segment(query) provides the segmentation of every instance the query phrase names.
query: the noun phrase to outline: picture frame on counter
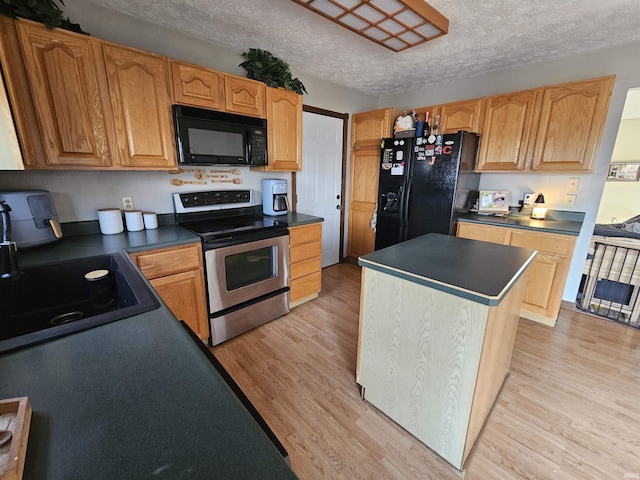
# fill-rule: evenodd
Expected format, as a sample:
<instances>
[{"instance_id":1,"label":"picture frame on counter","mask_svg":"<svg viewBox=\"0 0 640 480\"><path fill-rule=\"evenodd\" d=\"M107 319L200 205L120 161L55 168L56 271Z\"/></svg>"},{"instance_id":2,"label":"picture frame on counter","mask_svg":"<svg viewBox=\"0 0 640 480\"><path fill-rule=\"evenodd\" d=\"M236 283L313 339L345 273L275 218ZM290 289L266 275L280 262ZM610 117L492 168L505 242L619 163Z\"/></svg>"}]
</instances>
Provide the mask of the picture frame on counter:
<instances>
[{"instance_id":1,"label":"picture frame on counter","mask_svg":"<svg viewBox=\"0 0 640 480\"><path fill-rule=\"evenodd\" d=\"M611 163L609 167L609 171L607 177L607 181L640 181L640 162L634 162L630 163Z\"/></svg>"}]
</instances>

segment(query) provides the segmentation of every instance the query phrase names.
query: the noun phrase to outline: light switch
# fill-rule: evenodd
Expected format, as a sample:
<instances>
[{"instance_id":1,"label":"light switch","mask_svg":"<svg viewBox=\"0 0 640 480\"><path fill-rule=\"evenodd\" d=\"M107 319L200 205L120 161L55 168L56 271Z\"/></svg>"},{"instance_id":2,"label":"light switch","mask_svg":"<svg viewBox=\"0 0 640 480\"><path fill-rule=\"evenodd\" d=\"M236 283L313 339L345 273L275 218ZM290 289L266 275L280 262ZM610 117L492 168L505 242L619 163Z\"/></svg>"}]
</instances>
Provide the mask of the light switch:
<instances>
[{"instance_id":1,"label":"light switch","mask_svg":"<svg viewBox=\"0 0 640 480\"><path fill-rule=\"evenodd\" d=\"M576 192L578 191L579 183L579 179L577 178L570 178L567 185L567 191L572 192Z\"/></svg>"}]
</instances>

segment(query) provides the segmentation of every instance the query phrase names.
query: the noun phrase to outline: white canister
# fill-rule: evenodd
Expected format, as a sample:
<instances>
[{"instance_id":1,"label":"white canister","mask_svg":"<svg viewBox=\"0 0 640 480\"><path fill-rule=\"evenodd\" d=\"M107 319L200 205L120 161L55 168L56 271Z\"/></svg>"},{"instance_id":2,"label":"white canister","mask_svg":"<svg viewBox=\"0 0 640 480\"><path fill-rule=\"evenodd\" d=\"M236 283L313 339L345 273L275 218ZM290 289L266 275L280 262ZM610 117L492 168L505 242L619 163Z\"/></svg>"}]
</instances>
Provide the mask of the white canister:
<instances>
[{"instance_id":1,"label":"white canister","mask_svg":"<svg viewBox=\"0 0 640 480\"><path fill-rule=\"evenodd\" d=\"M144 229L144 224L143 220L142 211L138 210L128 210L124 212L126 225L128 231L133 232L140 231Z\"/></svg>"},{"instance_id":2,"label":"white canister","mask_svg":"<svg viewBox=\"0 0 640 480\"><path fill-rule=\"evenodd\" d=\"M151 212L145 211L147 212L142 212L143 216L144 225L145 229L149 230L158 228L158 222L157 215L155 212Z\"/></svg>"},{"instance_id":3,"label":"white canister","mask_svg":"<svg viewBox=\"0 0 640 480\"><path fill-rule=\"evenodd\" d=\"M106 208L97 210L101 234L109 235L122 233L124 229L121 210L117 208Z\"/></svg>"}]
</instances>

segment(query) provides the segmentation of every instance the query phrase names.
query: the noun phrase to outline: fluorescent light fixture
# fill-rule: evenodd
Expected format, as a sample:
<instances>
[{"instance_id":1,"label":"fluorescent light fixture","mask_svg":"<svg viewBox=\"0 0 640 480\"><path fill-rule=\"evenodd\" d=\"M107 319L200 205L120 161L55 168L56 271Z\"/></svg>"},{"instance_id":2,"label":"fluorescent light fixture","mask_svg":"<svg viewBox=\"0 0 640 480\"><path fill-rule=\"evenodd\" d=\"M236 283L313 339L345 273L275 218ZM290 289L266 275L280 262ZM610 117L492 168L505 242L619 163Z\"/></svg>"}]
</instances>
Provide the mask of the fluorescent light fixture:
<instances>
[{"instance_id":1,"label":"fluorescent light fixture","mask_svg":"<svg viewBox=\"0 0 640 480\"><path fill-rule=\"evenodd\" d=\"M367 38L396 52L402 51L448 33L449 20L423 0L292 0L297 3Z\"/></svg>"}]
</instances>

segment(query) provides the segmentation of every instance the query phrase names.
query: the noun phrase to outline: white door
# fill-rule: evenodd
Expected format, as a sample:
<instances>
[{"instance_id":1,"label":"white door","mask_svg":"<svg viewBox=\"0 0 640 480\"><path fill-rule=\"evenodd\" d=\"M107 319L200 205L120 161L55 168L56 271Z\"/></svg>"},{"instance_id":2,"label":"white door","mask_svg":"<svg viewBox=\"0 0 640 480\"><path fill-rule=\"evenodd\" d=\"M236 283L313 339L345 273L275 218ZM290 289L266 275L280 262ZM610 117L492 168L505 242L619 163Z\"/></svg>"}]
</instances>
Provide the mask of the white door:
<instances>
[{"instance_id":1,"label":"white door","mask_svg":"<svg viewBox=\"0 0 640 480\"><path fill-rule=\"evenodd\" d=\"M324 218L322 234L322 268L339 262L340 254L340 227L342 198L341 192L343 144L343 119L303 111L303 126L302 171L296 174L296 190L297 196L296 211Z\"/></svg>"}]
</instances>

